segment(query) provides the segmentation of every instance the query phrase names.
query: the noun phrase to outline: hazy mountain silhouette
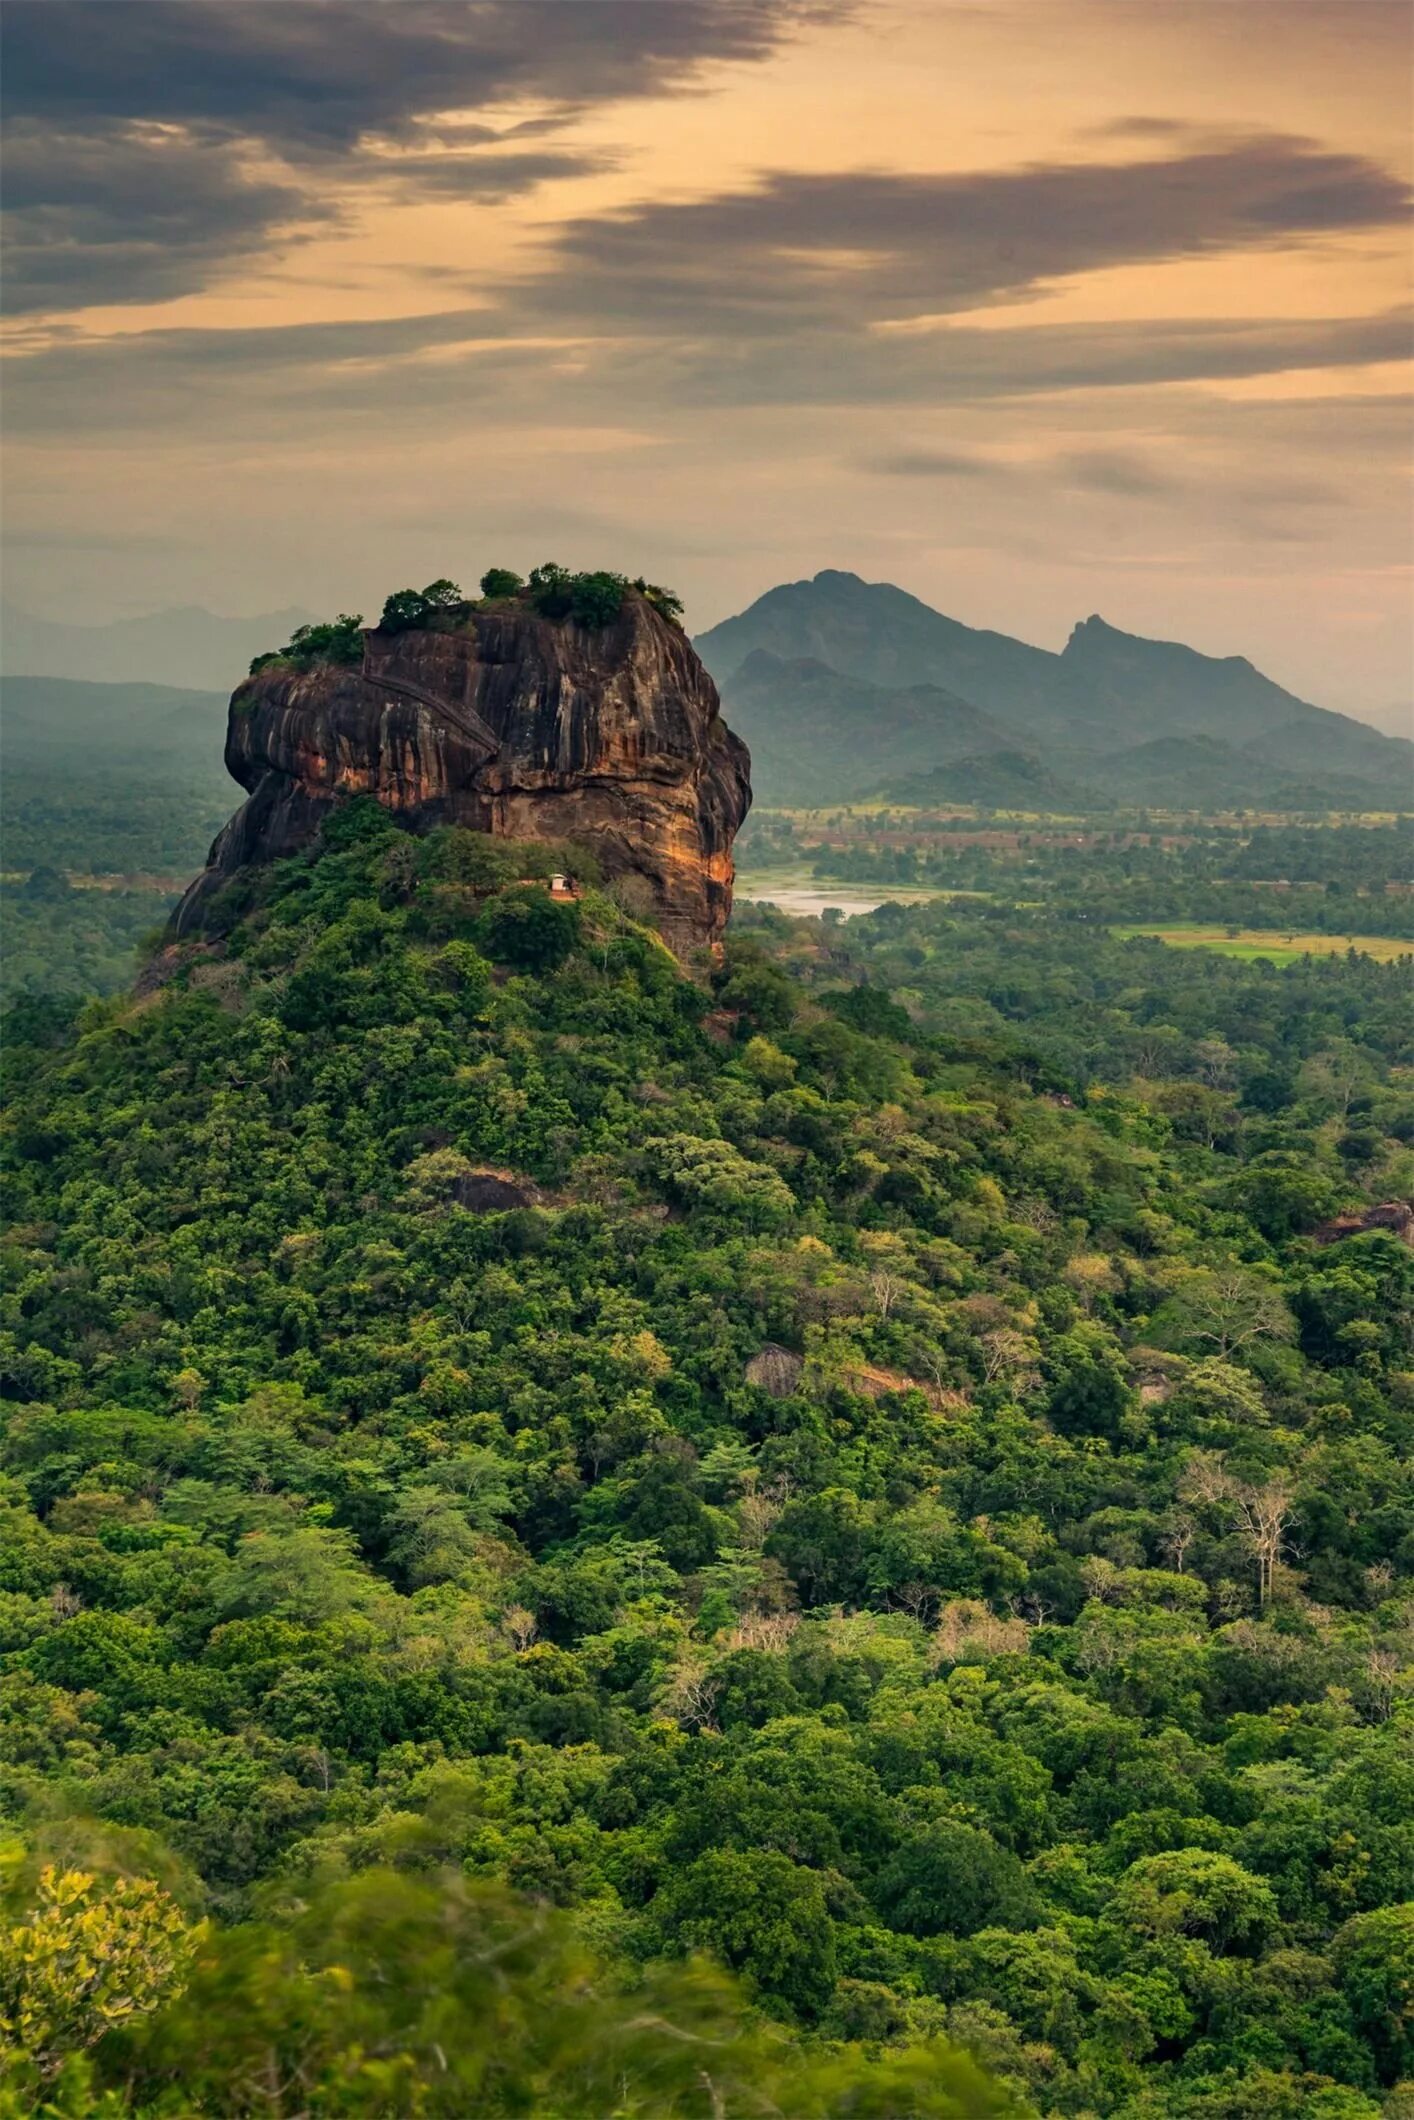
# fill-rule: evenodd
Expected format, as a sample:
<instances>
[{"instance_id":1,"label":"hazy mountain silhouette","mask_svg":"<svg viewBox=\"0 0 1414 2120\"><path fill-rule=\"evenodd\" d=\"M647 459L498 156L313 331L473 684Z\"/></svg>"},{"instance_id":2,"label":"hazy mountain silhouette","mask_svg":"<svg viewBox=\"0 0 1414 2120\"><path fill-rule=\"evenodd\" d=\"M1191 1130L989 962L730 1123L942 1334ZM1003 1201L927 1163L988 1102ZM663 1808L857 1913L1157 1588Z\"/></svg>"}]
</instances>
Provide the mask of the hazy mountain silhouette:
<instances>
[{"instance_id":1,"label":"hazy mountain silhouette","mask_svg":"<svg viewBox=\"0 0 1414 2120\"><path fill-rule=\"evenodd\" d=\"M136 683L100 683L26 676L5 678L0 684L6 768L37 765L87 775L114 770L204 772L224 782L223 748L227 699L223 693Z\"/></svg>"},{"instance_id":2,"label":"hazy mountain silhouette","mask_svg":"<svg viewBox=\"0 0 1414 2120\"><path fill-rule=\"evenodd\" d=\"M104 625L61 624L35 618L6 605L0 612L0 666L6 674L41 675L104 683L133 682L230 692L256 653L285 643L295 627L307 621L311 614L296 608L248 617L223 617L196 606L174 608Z\"/></svg>"},{"instance_id":3,"label":"hazy mountain silhouette","mask_svg":"<svg viewBox=\"0 0 1414 2120\"><path fill-rule=\"evenodd\" d=\"M815 801L865 792L996 749L1020 750L1066 788L1179 806L1269 803L1303 807L1400 806L1414 800L1414 746L1298 698L1239 657L1213 658L1181 644L1128 635L1096 616L1079 623L1059 655L949 618L893 585L827 569L810 580L782 585L698 638L697 646L722 689L727 711L754 749L761 800ZM984 737L957 747L969 708ZM804 740L808 697L821 703L811 743ZM1204 740L1197 752L1164 748L1187 737Z\"/></svg>"},{"instance_id":4,"label":"hazy mountain silhouette","mask_svg":"<svg viewBox=\"0 0 1414 2120\"><path fill-rule=\"evenodd\" d=\"M901 781L883 790L889 799L912 805L972 805L1008 810L1060 812L1089 810L1105 806L1105 798L1092 787L1083 787L1056 775L1036 753L1009 748L971 755Z\"/></svg>"},{"instance_id":5,"label":"hazy mountain silhouette","mask_svg":"<svg viewBox=\"0 0 1414 2120\"><path fill-rule=\"evenodd\" d=\"M943 688L927 683L892 689L848 676L812 657L785 660L763 648L753 649L733 677L725 696L730 724L752 750L754 786L789 790L793 799L808 803L873 792L889 778L916 771L921 758L938 765L1016 744L1016 733Z\"/></svg>"},{"instance_id":6,"label":"hazy mountain silhouette","mask_svg":"<svg viewBox=\"0 0 1414 2120\"><path fill-rule=\"evenodd\" d=\"M1002 634L975 630L949 618L889 583L867 583L852 573L825 569L811 580L782 585L766 593L744 612L698 637L697 648L720 685L728 683L753 648L764 648L787 661L811 657L850 677L890 689L928 683L960 696L987 713L1018 720L1046 709L1058 657Z\"/></svg>"}]
</instances>

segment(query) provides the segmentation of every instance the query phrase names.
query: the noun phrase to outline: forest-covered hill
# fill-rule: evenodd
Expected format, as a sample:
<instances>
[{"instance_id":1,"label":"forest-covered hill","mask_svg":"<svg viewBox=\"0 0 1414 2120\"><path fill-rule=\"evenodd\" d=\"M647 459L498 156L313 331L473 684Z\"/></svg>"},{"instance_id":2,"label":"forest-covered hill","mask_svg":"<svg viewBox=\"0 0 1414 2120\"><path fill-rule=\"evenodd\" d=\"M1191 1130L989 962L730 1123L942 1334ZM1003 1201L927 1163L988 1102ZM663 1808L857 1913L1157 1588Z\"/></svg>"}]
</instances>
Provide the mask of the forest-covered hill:
<instances>
[{"instance_id":1,"label":"forest-covered hill","mask_svg":"<svg viewBox=\"0 0 1414 2120\"><path fill-rule=\"evenodd\" d=\"M3 1643L11 1940L0 1963L15 2111L159 2113L980 2114L1000 2109L1133 2120L1376 2120L1413 2070L1414 1766L1410 1759L1410 1250L1386 1228L1336 1239L1330 1221L1408 1178L1400 968L1334 960L1263 1002L1263 966L1206 1014L1192 963L1183 1016L1143 1045L1146 944L1086 994L1025 937L960 1016L932 971L947 913L894 909L849 932L764 917L703 988L601 894L566 905L523 883L524 857L460 831L414 840L355 804L308 854L265 871L227 944L197 946L135 999L25 1003L10 1016ZM1061 1000L1114 1064L1027 1032ZM96 1938L109 1983L73 1971Z\"/></svg>"}]
</instances>

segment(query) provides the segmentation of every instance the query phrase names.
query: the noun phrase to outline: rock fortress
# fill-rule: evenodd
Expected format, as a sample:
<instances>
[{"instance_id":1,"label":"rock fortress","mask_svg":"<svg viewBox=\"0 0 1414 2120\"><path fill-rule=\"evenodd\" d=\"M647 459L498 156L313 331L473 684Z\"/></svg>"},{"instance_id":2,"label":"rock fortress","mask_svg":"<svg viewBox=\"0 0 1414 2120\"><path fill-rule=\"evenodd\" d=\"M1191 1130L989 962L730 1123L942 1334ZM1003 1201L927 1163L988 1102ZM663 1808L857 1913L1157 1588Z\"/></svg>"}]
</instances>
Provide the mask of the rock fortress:
<instances>
[{"instance_id":1,"label":"rock fortress","mask_svg":"<svg viewBox=\"0 0 1414 2120\"><path fill-rule=\"evenodd\" d=\"M361 660L300 667L279 657L263 659L230 700L225 765L249 798L222 831L174 917L173 933L183 938L220 929L223 888L244 868L290 855L314 839L333 805L356 795L372 796L415 832L451 824L509 839L590 843L607 879L638 879L642 902L671 949L682 958L719 941L731 910L734 838L750 805L749 753L721 720L717 689L681 627L646 595L629 587L615 616L600 625L545 615L520 598L456 606L423 625L363 632Z\"/></svg>"}]
</instances>

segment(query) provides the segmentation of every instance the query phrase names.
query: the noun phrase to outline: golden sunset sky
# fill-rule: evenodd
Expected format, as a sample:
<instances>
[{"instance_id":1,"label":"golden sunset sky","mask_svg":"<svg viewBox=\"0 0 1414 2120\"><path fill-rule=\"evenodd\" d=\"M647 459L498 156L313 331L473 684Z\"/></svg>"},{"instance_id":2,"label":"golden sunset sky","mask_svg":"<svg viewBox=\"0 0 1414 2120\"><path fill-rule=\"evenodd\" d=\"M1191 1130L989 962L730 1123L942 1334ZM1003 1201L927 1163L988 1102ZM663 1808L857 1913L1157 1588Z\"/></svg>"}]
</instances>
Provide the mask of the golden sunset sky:
<instances>
[{"instance_id":1,"label":"golden sunset sky","mask_svg":"<svg viewBox=\"0 0 1414 2120\"><path fill-rule=\"evenodd\" d=\"M5 12L5 595L23 611L99 622L171 605L377 609L387 590L447 572L469 586L489 563L608 565L673 583L700 630L779 582L833 566L896 582L956 617L1057 647L1082 616L1252 659L1301 695L1350 712L1385 709L1410 695L1409 328L1410 16L1402 0L347 0L10 0Z\"/></svg>"}]
</instances>

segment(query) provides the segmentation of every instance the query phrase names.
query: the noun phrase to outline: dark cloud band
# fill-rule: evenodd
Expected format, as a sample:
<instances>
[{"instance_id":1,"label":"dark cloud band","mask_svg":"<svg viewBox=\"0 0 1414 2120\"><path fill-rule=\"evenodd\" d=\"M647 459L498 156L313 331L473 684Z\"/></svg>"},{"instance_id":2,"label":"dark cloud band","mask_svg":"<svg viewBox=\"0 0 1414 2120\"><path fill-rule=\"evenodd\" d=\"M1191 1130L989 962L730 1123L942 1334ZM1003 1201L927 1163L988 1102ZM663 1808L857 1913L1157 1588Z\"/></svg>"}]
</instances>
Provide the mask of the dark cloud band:
<instances>
[{"instance_id":1,"label":"dark cloud band","mask_svg":"<svg viewBox=\"0 0 1414 2120\"><path fill-rule=\"evenodd\" d=\"M681 83L706 60L759 60L800 22L845 11L839 0L538 0L236 0L10 0L3 27L5 65L0 110L78 125L136 119L222 130L278 143L283 150L349 148L369 134L399 135L424 114L490 109L515 98L543 98L569 106L661 91Z\"/></svg>"},{"instance_id":2,"label":"dark cloud band","mask_svg":"<svg viewBox=\"0 0 1414 2120\"><path fill-rule=\"evenodd\" d=\"M778 172L751 189L684 203L648 203L618 215L570 224L557 239L563 255L574 259L573 300L578 314L612 322L645 317L653 327L769 335L782 328L946 313L1002 296L1014 297L1074 273L1308 238L1346 229L1399 224L1408 210L1407 187L1377 163L1355 154L1330 152L1303 140L1265 135L1215 148L1127 162L1074 162L962 173Z\"/></svg>"},{"instance_id":3,"label":"dark cloud band","mask_svg":"<svg viewBox=\"0 0 1414 2120\"><path fill-rule=\"evenodd\" d=\"M496 201L591 166L585 157L545 151L474 152L499 134L467 119L519 100L548 104L550 114L508 125L504 136L521 140L593 104L682 87L705 61L761 59L806 19L844 11L842 0L483 0L12 0L0 16L0 108L5 119L6 301L10 314L159 299L201 288L259 247L335 215L339 193L388 181L435 194ZM277 183L247 173L274 161L284 173ZM389 160L389 147L430 149ZM459 117L450 128L428 125L450 111Z\"/></svg>"}]
</instances>

